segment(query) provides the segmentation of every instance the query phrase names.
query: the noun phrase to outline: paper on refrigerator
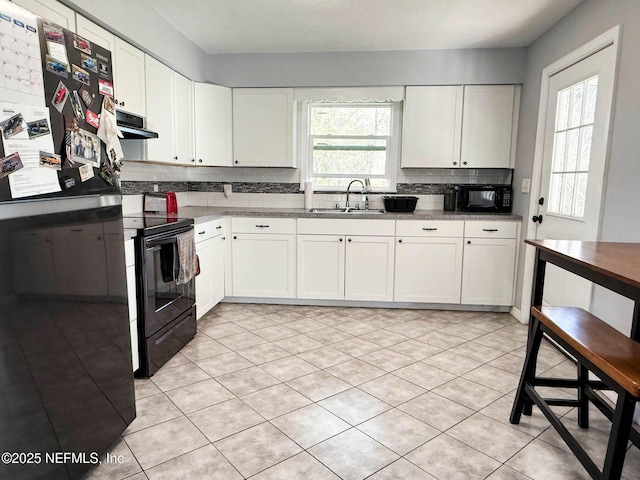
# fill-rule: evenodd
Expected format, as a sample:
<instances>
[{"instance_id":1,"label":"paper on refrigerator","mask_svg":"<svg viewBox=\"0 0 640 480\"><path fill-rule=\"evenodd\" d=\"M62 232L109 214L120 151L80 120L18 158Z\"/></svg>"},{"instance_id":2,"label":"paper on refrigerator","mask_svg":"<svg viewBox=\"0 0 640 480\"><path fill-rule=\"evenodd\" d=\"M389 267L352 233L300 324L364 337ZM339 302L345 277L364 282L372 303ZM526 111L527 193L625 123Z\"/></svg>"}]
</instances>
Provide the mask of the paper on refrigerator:
<instances>
[{"instance_id":1,"label":"paper on refrigerator","mask_svg":"<svg viewBox=\"0 0 640 480\"><path fill-rule=\"evenodd\" d=\"M53 139L50 130L49 108L45 107L0 103L0 126L5 121L20 115L27 126L16 133L14 128L8 136L5 131L1 132L5 155L9 155L15 152L19 154L24 167L8 176L12 198L19 198L61 191L56 169L40 167L40 151L54 153Z\"/></svg>"},{"instance_id":2,"label":"paper on refrigerator","mask_svg":"<svg viewBox=\"0 0 640 480\"><path fill-rule=\"evenodd\" d=\"M0 98L6 99L23 104L45 105L42 66L41 62L40 43L38 34L37 17L23 9L9 2L0 2Z\"/></svg>"}]
</instances>

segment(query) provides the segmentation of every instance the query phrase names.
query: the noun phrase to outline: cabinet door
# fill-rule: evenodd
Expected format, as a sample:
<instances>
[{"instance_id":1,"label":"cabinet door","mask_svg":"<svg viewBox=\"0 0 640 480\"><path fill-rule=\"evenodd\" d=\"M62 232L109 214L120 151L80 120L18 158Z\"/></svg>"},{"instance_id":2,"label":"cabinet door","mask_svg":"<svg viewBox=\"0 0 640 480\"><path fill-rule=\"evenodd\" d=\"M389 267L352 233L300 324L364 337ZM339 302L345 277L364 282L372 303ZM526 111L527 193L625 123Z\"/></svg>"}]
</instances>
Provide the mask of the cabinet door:
<instances>
[{"instance_id":1,"label":"cabinet door","mask_svg":"<svg viewBox=\"0 0 640 480\"><path fill-rule=\"evenodd\" d=\"M200 265L200 273L196 278L195 287L196 285L196 318L199 319L213 307L214 301L214 293L213 289L214 285L214 262L213 239L209 239L196 244L196 255L198 256Z\"/></svg>"},{"instance_id":2,"label":"cabinet door","mask_svg":"<svg viewBox=\"0 0 640 480\"><path fill-rule=\"evenodd\" d=\"M295 293L295 235L245 234L232 234L233 296L260 297L294 298Z\"/></svg>"},{"instance_id":3,"label":"cabinet door","mask_svg":"<svg viewBox=\"0 0 640 480\"><path fill-rule=\"evenodd\" d=\"M293 151L293 116L294 112L293 89L284 88L268 89L241 89L233 89L233 130L234 164L238 166L295 167Z\"/></svg>"},{"instance_id":4,"label":"cabinet door","mask_svg":"<svg viewBox=\"0 0 640 480\"><path fill-rule=\"evenodd\" d=\"M346 248L345 283L345 299L350 300L393 301L393 295L394 237L354 236L348 236Z\"/></svg>"},{"instance_id":5,"label":"cabinet door","mask_svg":"<svg viewBox=\"0 0 640 480\"><path fill-rule=\"evenodd\" d=\"M32 12L73 32L76 32L76 16L74 11L59 2L55 0L11 0L16 4L21 6Z\"/></svg>"},{"instance_id":6,"label":"cabinet door","mask_svg":"<svg viewBox=\"0 0 640 480\"><path fill-rule=\"evenodd\" d=\"M131 349L132 351L132 371L134 372L139 369L139 353L138 336L137 321L131 321L130 324Z\"/></svg>"},{"instance_id":7,"label":"cabinet door","mask_svg":"<svg viewBox=\"0 0 640 480\"><path fill-rule=\"evenodd\" d=\"M233 166L232 147L232 89L225 87L202 83L194 83L195 152L196 164L207 166Z\"/></svg>"},{"instance_id":8,"label":"cabinet door","mask_svg":"<svg viewBox=\"0 0 640 480\"><path fill-rule=\"evenodd\" d=\"M173 134L174 115L173 108L173 88L174 76L172 70L148 55L145 55L145 72L147 125L149 129L158 133L159 137L155 139L146 140L147 156L148 161L176 163L174 159Z\"/></svg>"},{"instance_id":9,"label":"cabinet door","mask_svg":"<svg viewBox=\"0 0 640 480\"><path fill-rule=\"evenodd\" d=\"M112 62L115 63L115 55L114 53L116 49L115 42L116 37L108 31L80 15L76 15L76 20L77 34L94 43L108 50L112 53ZM114 73L114 79L115 77L115 70Z\"/></svg>"},{"instance_id":10,"label":"cabinet door","mask_svg":"<svg viewBox=\"0 0 640 480\"><path fill-rule=\"evenodd\" d=\"M455 303L460 303L460 295L462 268L463 244L462 238L450 238L446 237L436 238L403 237L397 240L395 256L395 277L394 300L404 302Z\"/></svg>"},{"instance_id":11,"label":"cabinet door","mask_svg":"<svg viewBox=\"0 0 640 480\"><path fill-rule=\"evenodd\" d=\"M509 168L511 157L515 86L511 85L493 86L466 86L464 92L461 156L462 167L473 168Z\"/></svg>"},{"instance_id":12,"label":"cabinet door","mask_svg":"<svg viewBox=\"0 0 640 480\"><path fill-rule=\"evenodd\" d=\"M313 299L344 299L345 293L344 287L345 271L345 240L344 236L328 235L297 235L297 297Z\"/></svg>"},{"instance_id":13,"label":"cabinet door","mask_svg":"<svg viewBox=\"0 0 640 480\"><path fill-rule=\"evenodd\" d=\"M132 370L135 372L139 367L139 349L137 323L137 305L136 284L135 265L130 265L126 267L127 291L129 312L130 330L132 357Z\"/></svg>"},{"instance_id":14,"label":"cabinet door","mask_svg":"<svg viewBox=\"0 0 640 480\"><path fill-rule=\"evenodd\" d=\"M419 87L406 87L405 106L403 114L403 133L402 168L427 168L434 167L451 168L458 165L460 154L460 141L462 118L462 108L463 86L421 86Z\"/></svg>"},{"instance_id":15,"label":"cabinet door","mask_svg":"<svg viewBox=\"0 0 640 480\"><path fill-rule=\"evenodd\" d=\"M194 164L193 142L194 138L193 125L193 82L185 77L173 72L174 78L174 159L178 164Z\"/></svg>"},{"instance_id":16,"label":"cabinet door","mask_svg":"<svg viewBox=\"0 0 640 480\"><path fill-rule=\"evenodd\" d=\"M114 86L117 98L118 109L143 116L146 116L145 79L145 66L144 53L116 36L115 41L115 67Z\"/></svg>"},{"instance_id":17,"label":"cabinet door","mask_svg":"<svg viewBox=\"0 0 640 480\"><path fill-rule=\"evenodd\" d=\"M466 238L464 244L463 267L461 303L469 305L494 305L507 306L512 305L514 278L514 267L516 243L515 239Z\"/></svg>"},{"instance_id":18,"label":"cabinet door","mask_svg":"<svg viewBox=\"0 0 640 480\"><path fill-rule=\"evenodd\" d=\"M224 296L233 296L233 284L232 277L233 273L232 256L232 237L230 233L231 231L231 217L226 217L222 219L222 233L223 231L222 239L224 243Z\"/></svg>"},{"instance_id":19,"label":"cabinet door","mask_svg":"<svg viewBox=\"0 0 640 480\"><path fill-rule=\"evenodd\" d=\"M213 262L212 287L212 292L213 302L212 307L218 304L225 296L225 261L226 241L224 235L219 235L211 240L212 244Z\"/></svg>"}]
</instances>

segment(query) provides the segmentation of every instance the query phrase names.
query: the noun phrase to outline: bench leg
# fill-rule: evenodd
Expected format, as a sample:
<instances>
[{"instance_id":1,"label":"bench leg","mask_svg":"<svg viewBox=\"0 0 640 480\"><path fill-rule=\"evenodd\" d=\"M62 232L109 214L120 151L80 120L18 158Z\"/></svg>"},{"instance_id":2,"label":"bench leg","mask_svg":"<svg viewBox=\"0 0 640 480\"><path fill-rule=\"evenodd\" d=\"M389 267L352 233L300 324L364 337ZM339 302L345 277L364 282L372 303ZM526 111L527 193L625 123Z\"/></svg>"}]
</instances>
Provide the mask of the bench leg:
<instances>
[{"instance_id":1,"label":"bench leg","mask_svg":"<svg viewBox=\"0 0 640 480\"><path fill-rule=\"evenodd\" d=\"M637 399L626 391L619 394L613 418L613 422L610 434L602 475L602 480L616 480L620 479L623 468L626 451L634 412Z\"/></svg>"},{"instance_id":2,"label":"bench leg","mask_svg":"<svg viewBox=\"0 0 640 480\"><path fill-rule=\"evenodd\" d=\"M529 337L527 345L527 351L516 395L510 417L510 423L514 424L518 424L523 413L530 415L531 413L532 402L525 391L525 385L528 383L534 384L537 358L543 335L540 325L540 321L533 317L533 324L529 333Z\"/></svg>"},{"instance_id":3,"label":"bench leg","mask_svg":"<svg viewBox=\"0 0 640 480\"><path fill-rule=\"evenodd\" d=\"M577 366L578 370L578 380L579 384L578 391L578 425L583 429L589 428L589 399L586 393L587 382L589 377L589 373L586 367L578 360Z\"/></svg>"}]
</instances>

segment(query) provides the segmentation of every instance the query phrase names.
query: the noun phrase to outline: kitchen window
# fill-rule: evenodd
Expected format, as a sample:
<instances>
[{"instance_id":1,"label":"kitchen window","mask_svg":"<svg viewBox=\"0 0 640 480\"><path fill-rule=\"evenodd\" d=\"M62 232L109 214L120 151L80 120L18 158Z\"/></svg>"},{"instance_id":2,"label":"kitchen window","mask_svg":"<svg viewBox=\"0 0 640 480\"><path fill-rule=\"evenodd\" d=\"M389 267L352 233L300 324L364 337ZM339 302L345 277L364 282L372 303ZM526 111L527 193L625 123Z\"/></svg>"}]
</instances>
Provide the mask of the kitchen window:
<instances>
[{"instance_id":1,"label":"kitchen window","mask_svg":"<svg viewBox=\"0 0 640 480\"><path fill-rule=\"evenodd\" d=\"M344 191L351 180L370 178L373 191L383 191L387 192L395 190L395 175L398 163L398 149L400 102L388 101L316 102L301 103L300 112L301 164L303 169L302 182L309 181L313 182L314 190L325 191Z\"/></svg>"}]
</instances>

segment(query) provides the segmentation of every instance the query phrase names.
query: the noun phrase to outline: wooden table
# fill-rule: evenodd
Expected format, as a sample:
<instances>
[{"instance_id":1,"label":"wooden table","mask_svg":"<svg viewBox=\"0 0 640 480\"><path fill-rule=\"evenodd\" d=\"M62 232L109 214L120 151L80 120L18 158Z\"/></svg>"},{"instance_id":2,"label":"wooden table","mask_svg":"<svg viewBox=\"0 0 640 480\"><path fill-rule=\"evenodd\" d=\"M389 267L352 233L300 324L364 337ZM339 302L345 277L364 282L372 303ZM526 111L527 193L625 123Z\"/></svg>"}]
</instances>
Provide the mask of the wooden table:
<instances>
[{"instance_id":1,"label":"wooden table","mask_svg":"<svg viewBox=\"0 0 640 480\"><path fill-rule=\"evenodd\" d=\"M536 247L536 258L534 270L532 306L538 306L542 305L545 271L547 262L580 276L592 282L628 298L635 302L630 337L640 342L640 243L594 242L567 240L527 240L524 242Z\"/></svg>"},{"instance_id":2,"label":"wooden table","mask_svg":"<svg viewBox=\"0 0 640 480\"><path fill-rule=\"evenodd\" d=\"M535 374L538 348L543 334L553 336L552 329L541 327L539 315L536 320L531 313L526 359L510 418L511 423L519 423L521 414L530 415L535 402L578 459L593 478L620 478L627 440L640 448L640 432L628 426L632 423L633 411L638 395L631 396L626 390L614 388L615 380L606 381L606 371L598 372L596 364L589 365L588 358L574 349L578 368L577 379L540 377ZM562 240L525 240L536 249L532 301L532 307L537 307L539 312L542 305L546 264L550 263L630 299L634 302L634 307L630 337L636 342L640 342L640 243L593 242ZM549 406L578 406L578 425L583 428L589 428L589 401L613 423L603 470L599 468L557 417ZM546 387L577 388L577 399L544 399L534 390L536 386ZM615 410L595 391L616 390L618 398ZM590 380L589 370L599 374L601 380ZM565 342L563 347L571 350L571 342ZM555 336L554 340L562 342L561 336Z\"/></svg>"}]
</instances>

